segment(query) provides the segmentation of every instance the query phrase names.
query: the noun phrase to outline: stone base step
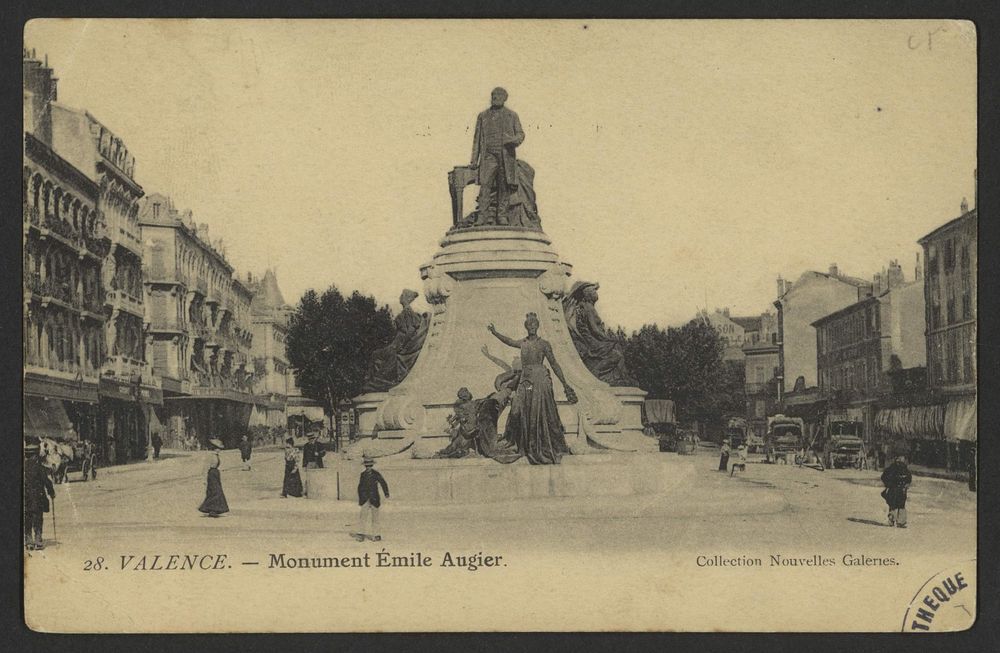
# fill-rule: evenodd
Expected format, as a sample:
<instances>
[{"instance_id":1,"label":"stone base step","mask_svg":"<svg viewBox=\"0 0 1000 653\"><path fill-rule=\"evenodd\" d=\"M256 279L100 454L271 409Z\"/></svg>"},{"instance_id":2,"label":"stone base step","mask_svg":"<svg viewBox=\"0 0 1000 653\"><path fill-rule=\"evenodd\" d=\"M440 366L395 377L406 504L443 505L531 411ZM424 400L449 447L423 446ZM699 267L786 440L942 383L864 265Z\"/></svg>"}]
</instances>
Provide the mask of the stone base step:
<instances>
[{"instance_id":1,"label":"stone base step","mask_svg":"<svg viewBox=\"0 0 1000 653\"><path fill-rule=\"evenodd\" d=\"M531 465L522 459L510 464L502 464L487 458L421 460L396 456L380 459L375 466L387 480L392 498L409 503L484 503L544 497L607 496L626 496L654 494L668 489L672 481L663 454L633 454L609 452L583 456L567 454L559 465ZM309 491L311 499L357 501L357 482L363 467L358 460L340 460L321 470L309 470Z\"/></svg>"}]
</instances>

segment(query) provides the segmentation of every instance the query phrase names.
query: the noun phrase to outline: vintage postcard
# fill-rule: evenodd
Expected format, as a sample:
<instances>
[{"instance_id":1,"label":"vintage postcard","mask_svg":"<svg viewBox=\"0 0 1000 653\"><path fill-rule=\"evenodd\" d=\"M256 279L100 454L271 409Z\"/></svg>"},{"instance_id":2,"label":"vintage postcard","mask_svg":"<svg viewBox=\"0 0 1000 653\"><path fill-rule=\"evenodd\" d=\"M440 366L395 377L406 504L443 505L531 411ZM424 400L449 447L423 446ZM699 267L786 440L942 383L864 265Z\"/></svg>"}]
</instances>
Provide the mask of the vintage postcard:
<instances>
[{"instance_id":1,"label":"vintage postcard","mask_svg":"<svg viewBox=\"0 0 1000 653\"><path fill-rule=\"evenodd\" d=\"M977 613L977 34L972 22L940 20L130 20L38 19L25 25L23 51L24 620L33 630L58 633L473 631L738 631L941 632L971 628Z\"/></svg>"}]
</instances>

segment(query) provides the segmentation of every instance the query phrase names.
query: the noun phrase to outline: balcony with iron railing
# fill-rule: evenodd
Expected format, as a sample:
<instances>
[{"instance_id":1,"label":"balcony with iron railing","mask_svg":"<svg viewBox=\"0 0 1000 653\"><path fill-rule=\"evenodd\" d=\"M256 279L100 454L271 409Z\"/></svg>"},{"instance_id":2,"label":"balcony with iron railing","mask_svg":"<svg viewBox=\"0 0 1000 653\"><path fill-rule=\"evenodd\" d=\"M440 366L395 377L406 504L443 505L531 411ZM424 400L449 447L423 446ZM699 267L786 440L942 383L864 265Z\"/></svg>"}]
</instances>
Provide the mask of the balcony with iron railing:
<instances>
[{"instance_id":1,"label":"balcony with iron railing","mask_svg":"<svg viewBox=\"0 0 1000 653\"><path fill-rule=\"evenodd\" d=\"M78 250L89 253L98 258L103 258L108 254L110 246L106 226L103 221L95 221L91 229L83 229L74 225L64 218L60 219L51 214L44 214L36 207L32 207L24 203L23 207L24 223L36 227L45 235L53 235L66 244Z\"/></svg>"},{"instance_id":2,"label":"balcony with iron railing","mask_svg":"<svg viewBox=\"0 0 1000 653\"><path fill-rule=\"evenodd\" d=\"M112 287L106 290L105 297L105 302L109 305L141 317L144 313L142 294L136 295L126 289L115 287L112 283Z\"/></svg>"},{"instance_id":3,"label":"balcony with iron railing","mask_svg":"<svg viewBox=\"0 0 1000 653\"><path fill-rule=\"evenodd\" d=\"M68 282L61 282L51 277L43 280L38 273L25 273L24 278L24 285L26 293L31 293L40 297L44 304L54 300L66 306L79 311L84 306L80 298L73 290Z\"/></svg>"},{"instance_id":4,"label":"balcony with iron railing","mask_svg":"<svg viewBox=\"0 0 1000 653\"><path fill-rule=\"evenodd\" d=\"M151 370L145 361L120 355L105 358L103 369L104 376L113 376L121 381L130 382L135 378L139 378L142 384L147 386L160 387L161 383L159 377L153 375Z\"/></svg>"},{"instance_id":5,"label":"balcony with iron railing","mask_svg":"<svg viewBox=\"0 0 1000 653\"><path fill-rule=\"evenodd\" d=\"M92 296L85 295L82 304L82 310L86 311L96 316L102 316L105 302L100 293L96 294L98 295Z\"/></svg>"}]
</instances>

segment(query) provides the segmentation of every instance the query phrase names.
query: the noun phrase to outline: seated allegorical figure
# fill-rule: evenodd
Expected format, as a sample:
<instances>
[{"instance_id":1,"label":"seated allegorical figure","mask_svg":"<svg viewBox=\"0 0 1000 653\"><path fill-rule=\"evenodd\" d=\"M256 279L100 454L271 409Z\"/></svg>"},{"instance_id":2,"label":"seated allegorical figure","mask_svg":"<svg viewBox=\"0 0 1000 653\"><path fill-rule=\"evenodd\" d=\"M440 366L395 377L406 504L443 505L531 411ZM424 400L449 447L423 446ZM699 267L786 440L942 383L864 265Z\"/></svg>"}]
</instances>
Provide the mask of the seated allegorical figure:
<instances>
[{"instance_id":1,"label":"seated allegorical figure","mask_svg":"<svg viewBox=\"0 0 1000 653\"><path fill-rule=\"evenodd\" d=\"M411 308L411 304L419 295L415 290L405 289L400 296L401 311L394 319L395 333L392 341L386 346L374 352L364 388L365 392L384 391L399 384L406 376L417 360L428 331L429 319L427 315L418 314Z\"/></svg>"},{"instance_id":2,"label":"seated allegorical figure","mask_svg":"<svg viewBox=\"0 0 1000 653\"><path fill-rule=\"evenodd\" d=\"M633 383L625 364L624 350L620 341L608 331L596 310L599 284L580 281L575 283L563 301L566 323L575 346L582 360L593 375L612 386L627 386Z\"/></svg>"},{"instance_id":3,"label":"seated allegorical figure","mask_svg":"<svg viewBox=\"0 0 1000 653\"><path fill-rule=\"evenodd\" d=\"M471 393L466 387L462 387L457 394L457 399L453 406L453 413L447 418L451 440L448 446L434 455L438 458L458 458L470 455L473 451L473 444L476 434L476 423L475 412L478 405Z\"/></svg>"},{"instance_id":4,"label":"seated allegorical figure","mask_svg":"<svg viewBox=\"0 0 1000 653\"><path fill-rule=\"evenodd\" d=\"M435 458L460 458L479 455L506 464L518 460L521 456L512 444L499 437L497 426L501 412L509 404L517 382L518 376L516 372L508 371L497 376L494 383L495 391L483 399L473 399L467 388L460 389L453 414L447 419L451 427L452 439L448 446L435 454Z\"/></svg>"}]
</instances>

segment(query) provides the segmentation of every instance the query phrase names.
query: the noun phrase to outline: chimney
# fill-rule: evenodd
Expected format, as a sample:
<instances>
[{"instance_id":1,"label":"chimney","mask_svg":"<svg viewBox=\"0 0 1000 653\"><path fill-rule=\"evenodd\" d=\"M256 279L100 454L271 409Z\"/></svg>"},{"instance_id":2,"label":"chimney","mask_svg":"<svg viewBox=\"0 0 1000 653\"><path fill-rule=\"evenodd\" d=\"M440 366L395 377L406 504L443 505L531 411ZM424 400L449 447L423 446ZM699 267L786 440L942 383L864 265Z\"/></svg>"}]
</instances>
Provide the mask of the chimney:
<instances>
[{"instance_id":1,"label":"chimney","mask_svg":"<svg viewBox=\"0 0 1000 653\"><path fill-rule=\"evenodd\" d=\"M779 275L776 282L777 290L777 299L784 295L785 291L785 282L781 275Z\"/></svg>"},{"instance_id":2,"label":"chimney","mask_svg":"<svg viewBox=\"0 0 1000 653\"><path fill-rule=\"evenodd\" d=\"M903 285L905 281L903 271L897 260L892 260L889 265L887 283L887 289L897 288Z\"/></svg>"},{"instance_id":3,"label":"chimney","mask_svg":"<svg viewBox=\"0 0 1000 653\"><path fill-rule=\"evenodd\" d=\"M729 307L725 307L722 312L724 316L728 317L726 318L730 317L730 309Z\"/></svg>"},{"instance_id":4,"label":"chimney","mask_svg":"<svg viewBox=\"0 0 1000 653\"><path fill-rule=\"evenodd\" d=\"M883 283L884 277L882 273L875 273L873 280L874 291L876 295L880 295L883 289Z\"/></svg>"},{"instance_id":5,"label":"chimney","mask_svg":"<svg viewBox=\"0 0 1000 653\"><path fill-rule=\"evenodd\" d=\"M204 242L209 243L209 225L206 223L199 223L197 229L199 235Z\"/></svg>"},{"instance_id":6,"label":"chimney","mask_svg":"<svg viewBox=\"0 0 1000 653\"><path fill-rule=\"evenodd\" d=\"M838 267L836 263L831 263L829 267L829 271L828 272L830 276L837 276L839 275L839 271Z\"/></svg>"},{"instance_id":7,"label":"chimney","mask_svg":"<svg viewBox=\"0 0 1000 653\"><path fill-rule=\"evenodd\" d=\"M966 214L969 210L969 206L966 198L964 196L963 198L960 205L961 215L962 215Z\"/></svg>"}]
</instances>

